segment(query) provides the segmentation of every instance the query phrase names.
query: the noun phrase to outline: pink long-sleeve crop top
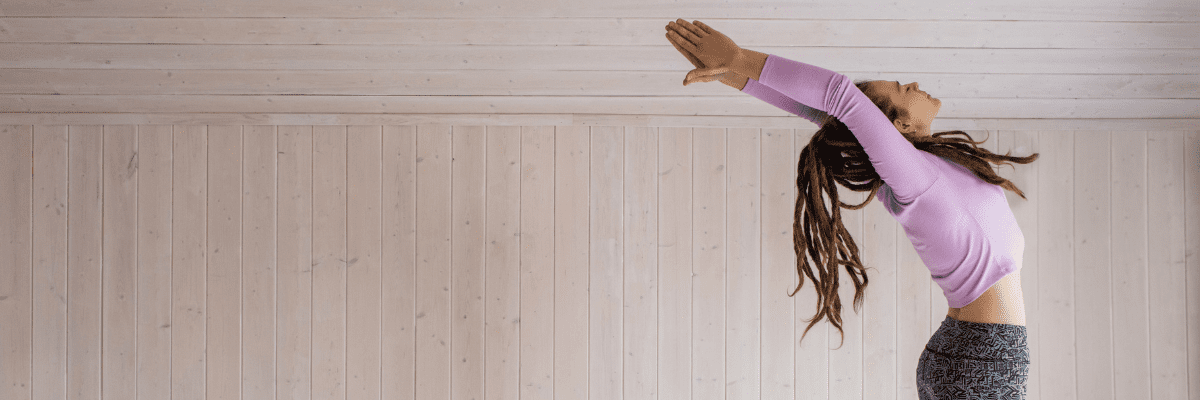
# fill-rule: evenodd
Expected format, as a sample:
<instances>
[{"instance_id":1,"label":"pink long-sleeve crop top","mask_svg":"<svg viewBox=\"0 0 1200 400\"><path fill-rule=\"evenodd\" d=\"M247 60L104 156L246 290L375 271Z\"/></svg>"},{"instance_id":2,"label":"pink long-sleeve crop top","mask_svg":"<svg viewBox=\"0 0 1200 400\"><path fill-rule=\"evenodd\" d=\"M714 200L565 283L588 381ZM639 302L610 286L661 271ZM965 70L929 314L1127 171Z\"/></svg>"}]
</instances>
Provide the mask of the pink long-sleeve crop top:
<instances>
[{"instance_id":1,"label":"pink long-sleeve crop top","mask_svg":"<svg viewBox=\"0 0 1200 400\"><path fill-rule=\"evenodd\" d=\"M1010 209L1002 187L983 181L963 166L925 151L919 150L898 131L877 106L844 75L822 68L769 54L758 81L750 78L742 91L784 110L819 124L826 113L837 118L849 128L863 147L873 167L884 182L876 197L902 226L918 254L931 273L933 281L941 287L951 308L961 308L975 300L1004 276L1020 269L1024 246L1024 237Z\"/></svg>"}]
</instances>

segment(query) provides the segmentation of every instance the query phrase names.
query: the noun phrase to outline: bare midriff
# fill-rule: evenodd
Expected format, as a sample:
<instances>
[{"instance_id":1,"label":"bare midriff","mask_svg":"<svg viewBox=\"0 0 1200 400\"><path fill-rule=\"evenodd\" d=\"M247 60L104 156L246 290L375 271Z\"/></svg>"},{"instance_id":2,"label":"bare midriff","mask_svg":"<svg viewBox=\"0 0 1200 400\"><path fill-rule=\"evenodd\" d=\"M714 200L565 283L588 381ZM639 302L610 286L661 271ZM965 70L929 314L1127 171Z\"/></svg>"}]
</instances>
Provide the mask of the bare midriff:
<instances>
[{"instance_id":1,"label":"bare midriff","mask_svg":"<svg viewBox=\"0 0 1200 400\"><path fill-rule=\"evenodd\" d=\"M949 308L948 316L956 320L970 322L1004 324L1026 326L1022 287L1018 269L1002 278L974 301L961 308Z\"/></svg>"}]
</instances>

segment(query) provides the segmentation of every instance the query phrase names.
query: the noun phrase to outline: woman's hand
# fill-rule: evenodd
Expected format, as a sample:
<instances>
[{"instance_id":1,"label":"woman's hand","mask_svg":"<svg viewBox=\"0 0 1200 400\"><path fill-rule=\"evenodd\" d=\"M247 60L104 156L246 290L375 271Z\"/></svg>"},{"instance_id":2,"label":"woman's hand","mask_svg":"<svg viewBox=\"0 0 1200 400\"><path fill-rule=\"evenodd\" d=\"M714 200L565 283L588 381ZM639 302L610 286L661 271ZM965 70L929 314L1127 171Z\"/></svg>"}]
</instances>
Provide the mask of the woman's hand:
<instances>
[{"instance_id":1,"label":"woman's hand","mask_svg":"<svg viewBox=\"0 0 1200 400\"><path fill-rule=\"evenodd\" d=\"M697 68L701 69L706 68L705 64L703 62L690 52L681 47L679 43L680 41L684 41L683 37L679 35L672 35L671 31L674 22L667 24L668 32L666 36L671 44Z\"/></svg>"},{"instance_id":2,"label":"woman's hand","mask_svg":"<svg viewBox=\"0 0 1200 400\"><path fill-rule=\"evenodd\" d=\"M684 84L688 84L694 81L709 81L734 75L731 67L743 50L727 36L699 21L695 21L695 25L681 19L667 24L667 36L674 46L698 68L690 72Z\"/></svg>"}]
</instances>

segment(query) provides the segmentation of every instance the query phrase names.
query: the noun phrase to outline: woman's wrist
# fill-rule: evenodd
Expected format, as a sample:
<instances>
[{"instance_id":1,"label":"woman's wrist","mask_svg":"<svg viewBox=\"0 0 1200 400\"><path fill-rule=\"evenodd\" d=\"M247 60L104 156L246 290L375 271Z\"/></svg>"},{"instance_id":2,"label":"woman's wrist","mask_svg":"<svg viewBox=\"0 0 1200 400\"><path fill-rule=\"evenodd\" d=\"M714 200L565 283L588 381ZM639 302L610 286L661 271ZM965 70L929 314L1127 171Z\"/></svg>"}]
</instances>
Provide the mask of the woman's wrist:
<instances>
[{"instance_id":1,"label":"woman's wrist","mask_svg":"<svg viewBox=\"0 0 1200 400\"><path fill-rule=\"evenodd\" d=\"M733 71L742 76L751 78L760 81L762 71L768 58L768 54L742 48L740 48L732 67Z\"/></svg>"},{"instance_id":2,"label":"woman's wrist","mask_svg":"<svg viewBox=\"0 0 1200 400\"><path fill-rule=\"evenodd\" d=\"M725 73L720 80L721 82L736 89L740 91L744 89L748 82L749 78L745 76L739 74L733 73Z\"/></svg>"}]
</instances>

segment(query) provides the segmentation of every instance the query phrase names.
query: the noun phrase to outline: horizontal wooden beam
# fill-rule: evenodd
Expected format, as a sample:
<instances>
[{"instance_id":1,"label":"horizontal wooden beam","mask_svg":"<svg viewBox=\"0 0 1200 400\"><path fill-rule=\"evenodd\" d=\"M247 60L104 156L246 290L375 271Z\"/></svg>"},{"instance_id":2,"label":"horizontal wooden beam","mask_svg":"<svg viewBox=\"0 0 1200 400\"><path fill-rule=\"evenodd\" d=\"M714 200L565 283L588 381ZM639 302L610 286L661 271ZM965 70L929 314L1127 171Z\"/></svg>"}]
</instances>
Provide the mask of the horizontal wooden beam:
<instances>
[{"instance_id":1,"label":"horizontal wooden beam","mask_svg":"<svg viewBox=\"0 0 1200 400\"><path fill-rule=\"evenodd\" d=\"M0 113L0 125L349 125L461 125L484 126L624 126L659 127L757 128L799 129L814 131L818 128L813 124L797 117L692 116L658 115L562 114L336 114L321 113L295 114L271 113L168 113L156 114L134 113ZM1200 121L1192 119L964 119L940 118L934 121L932 128L934 132L954 130L1019 130L1064 131L1082 130L1099 131L1200 131Z\"/></svg>"}]
</instances>

